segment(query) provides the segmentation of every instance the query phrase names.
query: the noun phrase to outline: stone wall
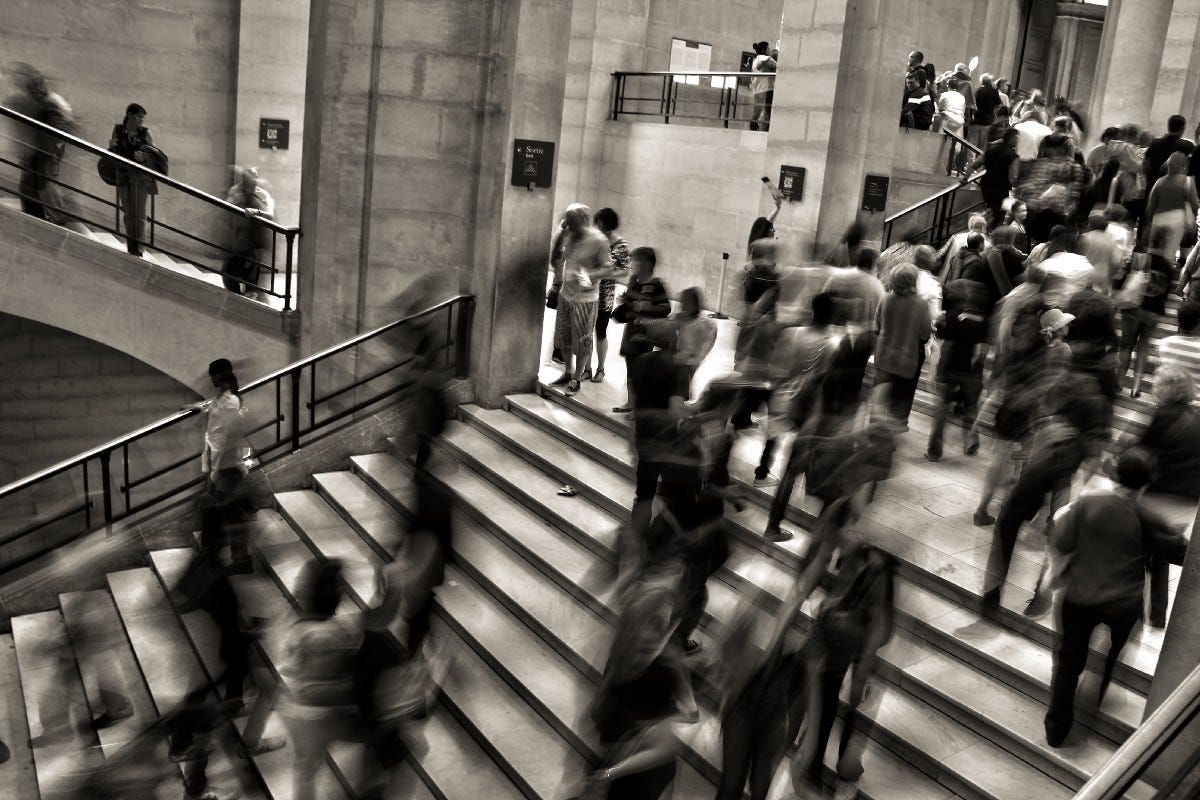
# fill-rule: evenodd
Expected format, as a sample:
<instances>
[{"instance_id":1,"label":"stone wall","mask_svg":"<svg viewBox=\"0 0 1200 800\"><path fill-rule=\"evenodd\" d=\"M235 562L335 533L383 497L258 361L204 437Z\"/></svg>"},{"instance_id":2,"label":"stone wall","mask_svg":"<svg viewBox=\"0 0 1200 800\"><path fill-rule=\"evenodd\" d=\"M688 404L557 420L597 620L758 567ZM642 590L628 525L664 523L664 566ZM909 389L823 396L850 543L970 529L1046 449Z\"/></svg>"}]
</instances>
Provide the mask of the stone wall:
<instances>
[{"instance_id":1,"label":"stone wall","mask_svg":"<svg viewBox=\"0 0 1200 800\"><path fill-rule=\"evenodd\" d=\"M185 403L200 399L196 392L138 360L89 339L30 320L0 313L0 370L6 377L0 384L0 486L173 413ZM176 452L183 442L155 439L151 447L162 453ZM139 458L144 454L139 450L132 454Z\"/></svg>"},{"instance_id":2,"label":"stone wall","mask_svg":"<svg viewBox=\"0 0 1200 800\"><path fill-rule=\"evenodd\" d=\"M703 42L712 45L710 70L715 71L738 71L742 51L752 51L754 42L766 40L774 45L780 34L784 0L651 0L646 29L644 71L669 70L671 39L677 38Z\"/></svg>"},{"instance_id":3,"label":"stone wall","mask_svg":"<svg viewBox=\"0 0 1200 800\"><path fill-rule=\"evenodd\" d=\"M157 144L170 156L170 176L220 196L229 185L229 167L234 157L234 116L238 62L238 4L225 0L74 0L5 0L0 6L0 59L27 61L50 75L55 88L71 103L85 138L106 148L114 124L120 121L127 103L138 101L149 111L146 122ZM224 221L211 209L174 191L164 191L157 200L159 216L193 233L198 226L208 239L224 235ZM74 155L66 167L66 179L108 198L114 193L96 177L95 157Z\"/></svg>"},{"instance_id":4,"label":"stone wall","mask_svg":"<svg viewBox=\"0 0 1200 800\"><path fill-rule=\"evenodd\" d=\"M760 180L767 141L766 133L650 123L614 122L607 130L601 188L596 205L615 208L623 221L620 232L633 246L646 245L654 247L658 255L658 272L674 297L688 286L701 286L708 308L716 308L721 295L722 254L728 253L725 289L720 309L727 313L740 307L736 281L745 262L746 241L764 188Z\"/></svg>"}]
</instances>

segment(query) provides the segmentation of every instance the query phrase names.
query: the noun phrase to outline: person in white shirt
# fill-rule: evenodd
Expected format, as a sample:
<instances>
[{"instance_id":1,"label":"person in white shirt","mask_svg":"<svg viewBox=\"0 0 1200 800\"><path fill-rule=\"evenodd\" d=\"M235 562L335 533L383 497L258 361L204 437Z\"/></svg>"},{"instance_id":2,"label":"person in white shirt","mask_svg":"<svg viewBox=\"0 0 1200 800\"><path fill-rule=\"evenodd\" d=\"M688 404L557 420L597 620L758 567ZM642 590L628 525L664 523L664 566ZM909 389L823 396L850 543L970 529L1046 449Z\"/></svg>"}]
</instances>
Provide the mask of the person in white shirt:
<instances>
[{"instance_id":1,"label":"person in white shirt","mask_svg":"<svg viewBox=\"0 0 1200 800\"><path fill-rule=\"evenodd\" d=\"M1042 122L1042 113L1035 110L1026 113L1014 127L1018 132L1017 152L1021 161L1031 161L1036 159L1042 140L1052 133L1052 129Z\"/></svg>"},{"instance_id":2,"label":"person in white shirt","mask_svg":"<svg viewBox=\"0 0 1200 800\"><path fill-rule=\"evenodd\" d=\"M950 78L947 82L947 90L940 95L937 100L938 118L941 122L942 130L960 135L965 124L966 104L966 98L958 91L959 81L955 78Z\"/></svg>"},{"instance_id":3,"label":"person in white shirt","mask_svg":"<svg viewBox=\"0 0 1200 800\"><path fill-rule=\"evenodd\" d=\"M676 326L676 362L687 368L690 380L714 346L717 333L717 327L715 322L701 313L702 299L699 288L689 287L680 293L681 310L671 317Z\"/></svg>"},{"instance_id":4,"label":"person in white shirt","mask_svg":"<svg viewBox=\"0 0 1200 800\"><path fill-rule=\"evenodd\" d=\"M753 98L753 110L750 125L750 130L767 131L769 127L770 114L773 97L773 77L761 76L756 73L774 73L777 68L777 60L771 56L769 43L765 41L754 43L755 57L750 67L755 74L750 80L750 87Z\"/></svg>"}]
</instances>

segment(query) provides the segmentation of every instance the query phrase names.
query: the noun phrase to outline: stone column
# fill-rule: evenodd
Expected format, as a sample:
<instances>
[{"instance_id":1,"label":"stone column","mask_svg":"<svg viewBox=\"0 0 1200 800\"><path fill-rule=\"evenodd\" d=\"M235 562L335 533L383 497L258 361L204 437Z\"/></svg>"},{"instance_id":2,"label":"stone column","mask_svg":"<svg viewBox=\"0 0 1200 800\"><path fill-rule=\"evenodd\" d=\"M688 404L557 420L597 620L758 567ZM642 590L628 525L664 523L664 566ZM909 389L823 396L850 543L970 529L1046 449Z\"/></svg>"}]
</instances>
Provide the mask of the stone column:
<instances>
[{"instance_id":1,"label":"stone column","mask_svg":"<svg viewBox=\"0 0 1200 800\"><path fill-rule=\"evenodd\" d=\"M1190 123L1195 124L1197 111L1196 100L1197 90L1200 86L1200 70L1200 0L1174 0L1170 15L1169 27L1155 86L1152 114L1151 129L1156 131L1165 125L1165 121L1170 115L1181 113L1188 117Z\"/></svg>"},{"instance_id":2,"label":"stone column","mask_svg":"<svg viewBox=\"0 0 1200 800\"><path fill-rule=\"evenodd\" d=\"M1148 89L1157 85L1171 16L1172 0L1112 0L1107 11L1099 61L1102 66L1098 74L1090 121L1093 133L1110 126L1129 122L1149 127L1156 131L1165 126L1165 118L1159 120L1153 116L1154 93Z\"/></svg>"},{"instance_id":3,"label":"stone column","mask_svg":"<svg viewBox=\"0 0 1200 800\"><path fill-rule=\"evenodd\" d=\"M508 0L498 4L492 29L493 57L480 143L482 158L476 199L473 260L464 285L477 295L471 352L477 402L496 406L505 394L533 389L539 367L549 238L555 216L553 190L509 185L513 143L515 138L560 141L567 67L567 44L571 36L571 4L555 0Z\"/></svg>"}]
</instances>

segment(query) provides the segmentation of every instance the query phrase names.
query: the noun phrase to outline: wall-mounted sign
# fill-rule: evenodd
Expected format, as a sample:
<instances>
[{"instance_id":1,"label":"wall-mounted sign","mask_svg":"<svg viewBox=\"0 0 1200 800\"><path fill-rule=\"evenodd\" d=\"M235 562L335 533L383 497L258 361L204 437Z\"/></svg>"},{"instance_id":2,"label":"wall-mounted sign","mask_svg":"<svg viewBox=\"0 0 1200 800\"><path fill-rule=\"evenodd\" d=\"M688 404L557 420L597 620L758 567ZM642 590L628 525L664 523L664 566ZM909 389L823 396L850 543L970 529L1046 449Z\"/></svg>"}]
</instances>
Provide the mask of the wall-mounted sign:
<instances>
[{"instance_id":1,"label":"wall-mounted sign","mask_svg":"<svg viewBox=\"0 0 1200 800\"><path fill-rule=\"evenodd\" d=\"M669 68L670 72L705 72L711 70L711 56L712 48L711 44L686 39L672 38Z\"/></svg>"},{"instance_id":2,"label":"wall-mounted sign","mask_svg":"<svg viewBox=\"0 0 1200 800\"><path fill-rule=\"evenodd\" d=\"M511 178L511 184L515 186L524 186L530 188L549 188L552 184L555 143L545 141L516 139L514 143Z\"/></svg>"},{"instance_id":3,"label":"wall-mounted sign","mask_svg":"<svg viewBox=\"0 0 1200 800\"><path fill-rule=\"evenodd\" d=\"M259 145L261 149L287 150L289 145L289 120L281 119L260 118L259 137Z\"/></svg>"},{"instance_id":4,"label":"wall-mounted sign","mask_svg":"<svg viewBox=\"0 0 1200 800\"><path fill-rule=\"evenodd\" d=\"M798 201L802 200L806 172L806 168L786 165L781 165L780 169L779 188L782 195L789 201Z\"/></svg>"},{"instance_id":5,"label":"wall-mounted sign","mask_svg":"<svg viewBox=\"0 0 1200 800\"><path fill-rule=\"evenodd\" d=\"M877 213L885 211L890 180L888 176L871 175L865 176L861 210Z\"/></svg>"},{"instance_id":6,"label":"wall-mounted sign","mask_svg":"<svg viewBox=\"0 0 1200 800\"><path fill-rule=\"evenodd\" d=\"M753 72L753 63L757 54L753 51L742 51L739 67L739 72ZM743 86L748 86L750 82L750 77L738 77L738 83Z\"/></svg>"}]
</instances>

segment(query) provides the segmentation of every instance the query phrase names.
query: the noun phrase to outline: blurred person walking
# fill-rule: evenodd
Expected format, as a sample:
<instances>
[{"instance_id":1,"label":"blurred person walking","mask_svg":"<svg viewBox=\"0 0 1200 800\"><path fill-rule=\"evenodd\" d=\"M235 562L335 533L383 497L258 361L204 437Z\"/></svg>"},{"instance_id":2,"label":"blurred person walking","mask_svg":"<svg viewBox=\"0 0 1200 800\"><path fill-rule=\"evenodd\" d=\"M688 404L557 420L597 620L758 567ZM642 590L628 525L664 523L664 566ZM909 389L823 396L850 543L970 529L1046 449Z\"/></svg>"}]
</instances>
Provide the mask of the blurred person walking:
<instances>
[{"instance_id":1,"label":"blurred person walking","mask_svg":"<svg viewBox=\"0 0 1200 800\"><path fill-rule=\"evenodd\" d=\"M1122 312L1123 329L1117 375L1119 382L1124 383L1132 359L1134 366L1133 380L1130 391L1132 397L1140 397L1142 382L1152 341L1152 332L1166 313L1166 302L1173 274L1173 262L1164 251L1163 246L1169 234L1164 228L1158 228L1148 253L1134 255L1135 262L1121 289L1114 298Z\"/></svg>"},{"instance_id":2,"label":"blurred person walking","mask_svg":"<svg viewBox=\"0 0 1200 800\"><path fill-rule=\"evenodd\" d=\"M990 227L994 229L1003 223L1004 216L1003 209L1004 201L1008 199L1018 179L1020 164L1016 149L1016 144L1020 134L1010 127L1004 132L999 140L985 143L986 149L966 167L959 181L964 184L969 182L974 171L981 167L986 171L979 184L983 200L989 211Z\"/></svg>"},{"instance_id":3,"label":"blurred person walking","mask_svg":"<svg viewBox=\"0 0 1200 800\"><path fill-rule=\"evenodd\" d=\"M680 298L681 309L670 317L676 328L676 361L689 371L688 379L690 384L703 361L712 350L716 340L717 332L716 322L701 313L703 301L699 287L690 287L681 291Z\"/></svg>"},{"instance_id":4,"label":"blurred person walking","mask_svg":"<svg viewBox=\"0 0 1200 800\"><path fill-rule=\"evenodd\" d=\"M1193 300L1184 300L1177 313L1178 333L1160 339L1158 346L1154 391L1157 399L1158 389L1158 373L1167 368L1178 368L1193 379L1198 393L1200 390L1200 302Z\"/></svg>"},{"instance_id":5,"label":"blurred person walking","mask_svg":"<svg viewBox=\"0 0 1200 800\"><path fill-rule=\"evenodd\" d=\"M876 315L875 374L874 382L876 401L905 431L925 356L925 344L933 331L928 306L917 294L918 268L909 263L898 267L891 273L891 290L882 300Z\"/></svg>"},{"instance_id":6,"label":"blurred person walking","mask_svg":"<svg viewBox=\"0 0 1200 800\"><path fill-rule=\"evenodd\" d=\"M945 421L952 409L961 404L963 409L964 427L963 453L974 456L979 446L978 435L972 432L982 386L982 361L976 358L977 348L987 340L987 316L984 311L987 300L986 287L971 275L965 274L962 278L947 283L945 289L944 313L934 329L943 344L937 365L937 382L940 394L940 402L935 410L925 454L927 460L936 462L942 458Z\"/></svg>"},{"instance_id":7,"label":"blurred person walking","mask_svg":"<svg viewBox=\"0 0 1200 800\"><path fill-rule=\"evenodd\" d=\"M82 229L80 223L68 215L65 200L56 182L65 150L65 144L50 134L40 131L22 131L19 140L27 151L22 158L22 172L18 187L22 211L33 216L78 230ZM5 105L55 129L73 134L78 132L71 107L63 97L50 89L49 82L44 74L29 64L19 62L9 67L19 95L5 100Z\"/></svg>"},{"instance_id":8,"label":"blurred person walking","mask_svg":"<svg viewBox=\"0 0 1200 800\"><path fill-rule=\"evenodd\" d=\"M243 209L244 217L233 217L230 253L224 264L223 283L228 290L266 303L266 296L260 289L260 276L266 251L270 248L272 231L260 221L274 219L275 202L254 166L238 168L238 179L226 194L226 202Z\"/></svg>"},{"instance_id":9,"label":"blurred person walking","mask_svg":"<svg viewBox=\"0 0 1200 800\"><path fill-rule=\"evenodd\" d=\"M1193 178L1187 174L1188 158L1183 152L1174 152L1167 158L1164 168L1165 172L1152 186L1147 201L1145 219L1149 225L1149 241L1157 241L1163 257L1174 264L1185 235L1195 231L1200 201Z\"/></svg>"},{"instance_id":10,"label":"blurred person walking","mask_svg":"<svg viewBox=\"0 0 1200 800\"><path fill-rule=\"evenodd\" d=\"M217 528L229 545L232 571L248 574L252 569L244 524L252 510L245 479L251 454L244 432L244 408L240 393L239 383L230 361L222 358L209 363L209 377L218 394L211 399L189 406L205 413L205 431L201 459L201 470L206 482L207 492L201 502L203 508L215 515Z\"/></svg>"}]
</instances>

